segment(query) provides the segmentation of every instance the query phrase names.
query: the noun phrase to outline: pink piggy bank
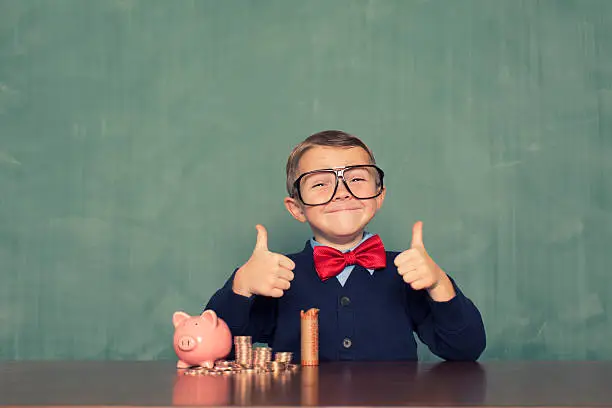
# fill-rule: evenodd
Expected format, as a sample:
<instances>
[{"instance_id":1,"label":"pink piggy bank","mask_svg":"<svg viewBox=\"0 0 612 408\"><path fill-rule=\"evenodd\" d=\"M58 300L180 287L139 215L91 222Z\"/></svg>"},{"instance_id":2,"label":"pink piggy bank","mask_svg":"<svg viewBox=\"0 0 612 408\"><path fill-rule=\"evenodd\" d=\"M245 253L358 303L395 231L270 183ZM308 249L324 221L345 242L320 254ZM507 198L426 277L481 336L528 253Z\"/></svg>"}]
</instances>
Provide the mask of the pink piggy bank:
<instances>
[{"instance_id":1,"label":"pink piggy bank","mask_svg":"<svg viewBox=\"0 0 612 408\"><path fill-rule=\"evenodd\" d=\"M192 366L202 366L210 368L214 367L214 362L227 356L231 350L232 342L232 335L227 325L223 320L219 318L213 310L205 310L200 316L191 316L183 311L178 311L173 314L173 323L175 330L173 342L175 351L179 359L177 366L179 368L186 368Z\"/></svg>"}]
</instances>

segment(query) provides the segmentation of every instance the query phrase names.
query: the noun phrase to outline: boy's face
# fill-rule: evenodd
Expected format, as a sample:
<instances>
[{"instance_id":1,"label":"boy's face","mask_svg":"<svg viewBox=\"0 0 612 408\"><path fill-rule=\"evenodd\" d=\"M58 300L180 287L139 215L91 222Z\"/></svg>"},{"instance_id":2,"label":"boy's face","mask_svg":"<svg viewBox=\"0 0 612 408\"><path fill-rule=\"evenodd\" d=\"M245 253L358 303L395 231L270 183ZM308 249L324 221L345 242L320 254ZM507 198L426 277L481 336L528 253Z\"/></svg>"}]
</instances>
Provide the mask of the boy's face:
<instances>
[{"instance_id":1,"label":"boy's face","mask_svg":"<svg viewBox=\"0 0 612 408\"><path fill-rule=\"evenodd\" d=\"M294 218L302 222L308 222L317 241L326 245L333 245L342 249L350 247L361 239L364 229L384 202L385 190L377 197L364 200L357 199L350 194L341 180L339 180L337 190L331 201L325 205L311 206L304 205L298 198L286 197L284 201L287 208ZM354 165L371 164L368 153L360 147L352 147L348 148L338 147L314 146L305 152L299 161L298 176L304 173L315 170L337 168Z\"/></svg>"}]
</instances>

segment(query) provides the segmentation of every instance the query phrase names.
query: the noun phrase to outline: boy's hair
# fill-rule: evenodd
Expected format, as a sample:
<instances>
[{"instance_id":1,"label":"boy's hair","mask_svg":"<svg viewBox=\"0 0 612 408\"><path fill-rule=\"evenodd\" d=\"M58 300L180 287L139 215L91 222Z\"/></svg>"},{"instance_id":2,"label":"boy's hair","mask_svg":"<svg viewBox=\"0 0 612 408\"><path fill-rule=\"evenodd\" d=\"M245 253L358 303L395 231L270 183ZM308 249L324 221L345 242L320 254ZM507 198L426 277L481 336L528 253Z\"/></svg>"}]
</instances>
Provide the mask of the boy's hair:
<instances>
[{"instance_id":1,"label":"boy's hair","mask_svg":"<svg viewBox=\"0 0 612 408\"><path fill-rule=\"evenodd\" d=\"M370 148L357 137L345 132L337 130L326 130L311 135L294 148L288 158L286 166L286 186L289 196L294 197L296 192L293 185L299 175L297 174L299 162L304 153L313 147L318 146L351 148L349 147L361 147L367 152L370 158L370 164L376 164L374 156Z\"/></svg>"}]
</instances>

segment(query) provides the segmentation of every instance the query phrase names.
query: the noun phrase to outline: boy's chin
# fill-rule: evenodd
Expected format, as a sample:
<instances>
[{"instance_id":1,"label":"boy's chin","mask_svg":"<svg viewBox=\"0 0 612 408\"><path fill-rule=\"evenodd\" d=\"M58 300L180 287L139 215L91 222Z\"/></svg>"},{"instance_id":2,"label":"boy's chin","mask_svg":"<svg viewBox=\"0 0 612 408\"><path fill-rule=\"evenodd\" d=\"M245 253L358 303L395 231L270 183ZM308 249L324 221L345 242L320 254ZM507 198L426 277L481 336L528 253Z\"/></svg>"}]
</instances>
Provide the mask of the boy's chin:
<instances>
[{"instance_id":1,"label":"boy's chin","mask_svg":"<svg viewBox=\"0 0 612 408\"><path fill-rule=\"evenodd\" d=\"M365 227L358 226L352 225L354 226L335 226L329 229L326 234L332 239L338 241L342 241L346 239L351 239L358 235L363 233Z\"/></svg>"},{"instance_id":2,"label":"boy's chin","mask_svg":"<svg viewBox=\"0 0 612 408\"><path fill-rule=\"evenodd\" d=\"M360 234L362 234L371 217L364 217L363 214L354 213L358 216L352 216L348 214L340 214L328 217L323 222L312 225L314 229L319 231L323 235L327 237L331 240L338 243L356 238Z\"/></svg>"}]
</instances>

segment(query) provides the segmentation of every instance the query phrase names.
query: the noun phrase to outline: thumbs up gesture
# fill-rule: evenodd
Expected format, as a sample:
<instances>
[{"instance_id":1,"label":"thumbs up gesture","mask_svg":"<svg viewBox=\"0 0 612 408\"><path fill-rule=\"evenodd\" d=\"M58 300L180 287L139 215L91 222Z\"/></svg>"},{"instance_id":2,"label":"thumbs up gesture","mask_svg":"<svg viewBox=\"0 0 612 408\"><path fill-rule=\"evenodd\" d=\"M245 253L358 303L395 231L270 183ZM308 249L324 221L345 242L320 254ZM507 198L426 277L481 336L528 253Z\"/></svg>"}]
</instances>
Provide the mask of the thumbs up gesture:
<instances>
[{"instance_id":1,"label":"thumbs up gesture","mask_svg":"<svg viewBox=\"0 0 612 408\"><path fill-rule=\"evenodd\" d=\"M432 298L437 301L444 301L449 300L455 296L455 292L451 282L446 274L435 262L429 255L426 250L423 241L423 223L420 220L413 225L412 241L410 249L402 252L394 259L394 264L397 266L398 272L406 283L416 290L426 289Z\"/></svg>"},{"instance_id":2,"label":"thumbs up gesture","mask_svg":"<svg viewBox=\"0 0 612 408\"><path fill-rule=\"evenodd\" d=\"M257 238L255 247L250 258L243 266L239 268L234 277L232 290L236 293L248 297L255 295L260 295L273 297L277 298L283 296L285 290L290 289L290 282L294 277L293 270L295 266L294 262L286 256L269 251L267 233L266 229L261 225L257 225Z\"/></svg>"}]
</instances>

